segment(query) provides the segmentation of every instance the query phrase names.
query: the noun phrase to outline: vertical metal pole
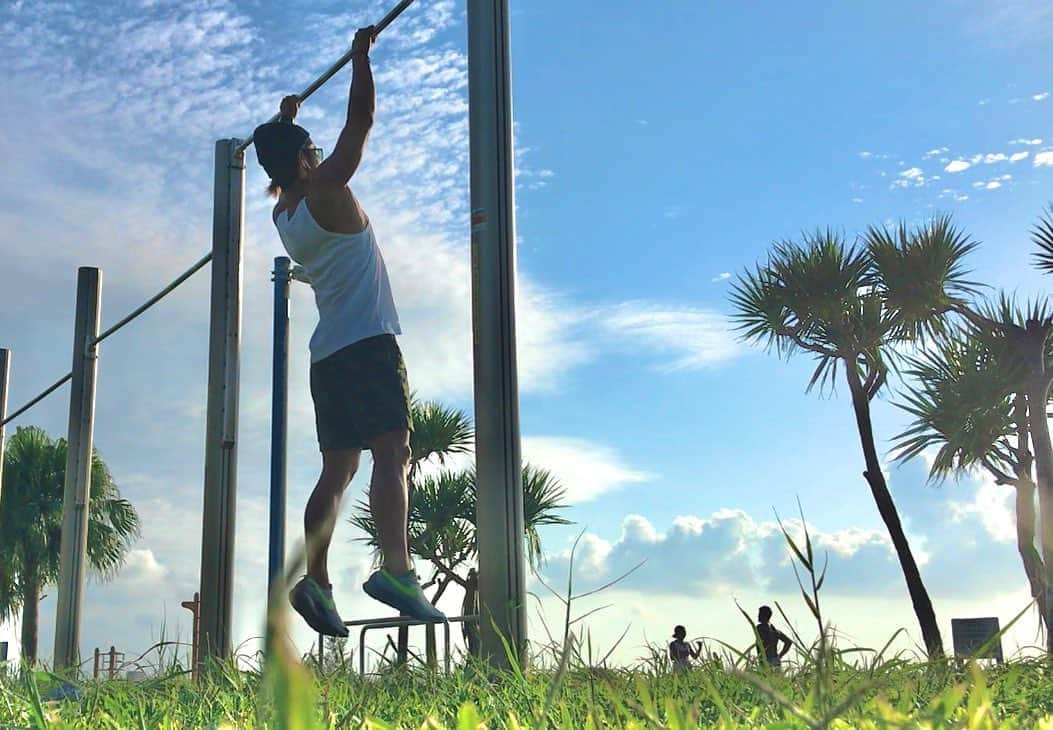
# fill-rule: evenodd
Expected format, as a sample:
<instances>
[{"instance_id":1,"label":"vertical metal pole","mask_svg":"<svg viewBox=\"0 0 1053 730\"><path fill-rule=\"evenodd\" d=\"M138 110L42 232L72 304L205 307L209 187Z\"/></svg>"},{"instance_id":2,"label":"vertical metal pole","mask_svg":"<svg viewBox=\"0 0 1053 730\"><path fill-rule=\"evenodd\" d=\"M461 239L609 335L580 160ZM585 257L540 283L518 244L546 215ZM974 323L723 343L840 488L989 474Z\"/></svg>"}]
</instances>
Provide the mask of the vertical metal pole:
<instances>
[{"instance_id":1,"label":"vertical metal pole","mask_svg":"<svg viewBox=\"0 0 1053 730\"><path fill-rule=\"evenodd\" d=\"M272 384L270 513L268 572L268 596L272 596L275 588L282 580L285 545L285 523L287 480L288 345L290 324L289 311L289 299L291 264L289 257L277 257L274 261L273 281L274 285Z\"/></svg>"},{"instance_id":2,"label":"vertical metal pole","mask_svg":"<svg viewBox=\"0 0 1053 730\"><path fill-rule=\"evenodd\" d=\"M5 454L5 431L6 427L2 425L7 415L9 376L11 357L10 350L4 348L0 348L0 500L2 500L3 470Z\"/></svg>"},{"instance_id":3,"label":"vertical metal pole","mask_svg":"<svg viewBox=\"0 0 1053 730\"><path fill-rule=\"evenodd\" d=\"M201 564L200 607L201 660L229 658L232 651L232 607L237 474L236 470L242 277L241 267L245 166L243 152L236 152L240 140L229 139L216 142L211 304Z\"/></svg>"},{"instance_id":4,"label":"vertical metal pole","mask_svg":"<svg viewBox=\"0 0 1053 730\"><path fill-rule=\"evenodd\" d=\"M98 345L93 344L99 333L101 293L101 272L98 268L82 267L78 271L76 313L64 488L63 517L60 545L60 571L57 596L56 625L53 661L56 672L75 671L79 663L80 622L83 594L90 498Z\"/></svg>"},{"instance_id":5,"label":"vertical metal pole","mask_svg":"<svg viewBox=\"0 0 1053 730\"><path fill-rule=\"evenodd\" d=\"M516 654L515 661L525 663L527 638L523 541L524 529L515 333L516 261L514 203L514 169L509 42L510 34L508 0L468 0L468 61L470 116L470 155L472 284L475 390L476 451L478 483L478 524L481 645L483 656L495 667L510 666L501 636Z\"/></svg>"}]
</instances>

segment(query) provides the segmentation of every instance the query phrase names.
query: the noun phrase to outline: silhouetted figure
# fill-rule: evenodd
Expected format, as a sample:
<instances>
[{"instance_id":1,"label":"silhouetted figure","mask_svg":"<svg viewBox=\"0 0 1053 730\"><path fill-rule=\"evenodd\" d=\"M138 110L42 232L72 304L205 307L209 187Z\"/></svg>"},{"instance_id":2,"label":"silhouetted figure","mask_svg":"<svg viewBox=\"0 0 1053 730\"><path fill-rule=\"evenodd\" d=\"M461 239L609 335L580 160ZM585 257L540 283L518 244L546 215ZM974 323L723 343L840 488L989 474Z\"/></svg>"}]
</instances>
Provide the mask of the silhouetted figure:
<instances>
[{"instance_id":1,"label":"silhouetted figure","mask_svg":"<svg viewBox=\"0 0 1053 730\"><path fill-rule=\"evenodd\" d=\"M462 604L462 616L478 614L478 575L474 567L469 569L466 579L465 594ZM462 631L469 654L476 657L480 656L480 628L477 622L465 621L462 625Z\"/></svg>"},{"instance_id":2,"label":"silhouetted figure","mask_svg":"<svg viewBox=\"0 0 1053 730\"><path fill-rule=\"evenodd\" d=\"M772 625L770 621L773 614L772 609L765 605L760 607L758 614L758 623L756 627L756 631L759 644L758 648L768 665L775 668L780 667L782 659L790 649L792 645L791 639ZM779 645L780 642L784 643L780 651Z\"/></svg>"},{"instance_id":3,"label":"silhouetted figure","mask_svg":"<svg viewBox=\"0 0 1053 730\"><path fill-rule=\"evenodd\" d=\"M700 641L696 643L697 648L693 649L690 644L685 641L686 635L686 631L685 627L681 625L677 625L674 630L674 641L670 642L669 647L669 656L673 663L674 668L678 670L685 670L691 667L690 659L696 659L700 656L702 645Z\"/></svg>"}]
</instances>

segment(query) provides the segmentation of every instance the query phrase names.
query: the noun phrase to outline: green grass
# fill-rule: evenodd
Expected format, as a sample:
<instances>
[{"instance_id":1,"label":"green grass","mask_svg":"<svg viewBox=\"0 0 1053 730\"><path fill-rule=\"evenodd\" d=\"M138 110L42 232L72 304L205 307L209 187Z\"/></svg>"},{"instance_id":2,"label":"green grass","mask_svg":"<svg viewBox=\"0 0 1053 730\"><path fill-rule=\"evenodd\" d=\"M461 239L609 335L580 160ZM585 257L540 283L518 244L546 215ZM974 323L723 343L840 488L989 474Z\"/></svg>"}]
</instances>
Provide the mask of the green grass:
<instances>
[{"instance_id":1,"label":"green grass","mask_svg":"<svg viewBox=\"0 0 1053 730\"><path fill-rule=\"evenodd\" d=\"M799 728L990 727L1053 728L1053 664L1043 661L1017 661L980 671L975 665L924 664L890 660L879 664L841 665L822 678L815 666L778 675L749 673L712 659L691 673L670 673L657 666L642 665L632 669L570 669L557 678L555 671L538 670L521 677L502 677L488 681L468 666L448 676L425 670L392 670L366 680L347 673L319 673L294 667L275 672L220 670L196 685L182 674L136 684L118 680L87 684L81 702L43 703L38 696L48 683L29 678L8 678L0 683L0 727L123 728L277 727L298 728L464 728L491 727L627 728L748 727ZM817 699L816 687L825 682L833 698L850 701L834 713L826 712ZM558 680L558 685L544 717L546 701Z\"/></svg>"},{"instance_id":2,"label":"green grass","mask_svg":"<svg viewBox=\"0 0 1053 730\"><path fill-rule=\"evenodd\" d=\"M283 626L288 616L278 590L268 616L268 640L265 652L252 661L213 666L198 683L192 682L165 641L157 644L156 679L136 684L119 680L85 684L81 700L56 702L42 700L61 680L41 671L0 677L0 728L252 728L457 728L561 728L572 730L595 728L969 728L1037 728L1053 730L1053 658L1023 658L983 668L972 661L941 660L925 662L887 653L896 636L882 649L841 648L823 615L820 595L826 568L818 565L807 529L799 545L784 531L805 603L815 620L816 639L809 640L795 632L795 664L780 674L757 664L754 649L722 645L720 653L706 650L702 664L689 672L672 672L662 647L650 647L650 655L631 667L612 667L606 662L614 648L596 652L583 621L595 611L572 617L573 601L593 593L575 595L570 580L562 600L566 611L561 633L554 636L545 625L546 639L528 671L497 676L475 660L462 660L450 676L426 667L397 667L384 655L377 674L362 679L355 674L356 657L330 650L325 665L295 655Z\"/></svg>"}]
</instances>

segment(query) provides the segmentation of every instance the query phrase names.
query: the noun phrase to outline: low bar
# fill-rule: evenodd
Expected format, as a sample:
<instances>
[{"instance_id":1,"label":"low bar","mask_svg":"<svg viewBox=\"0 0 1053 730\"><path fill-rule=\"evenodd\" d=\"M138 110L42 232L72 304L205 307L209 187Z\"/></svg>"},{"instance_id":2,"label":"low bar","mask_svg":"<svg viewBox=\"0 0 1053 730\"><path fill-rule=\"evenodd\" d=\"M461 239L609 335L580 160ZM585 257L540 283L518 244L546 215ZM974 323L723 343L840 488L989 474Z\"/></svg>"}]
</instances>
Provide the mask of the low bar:
<instances>
[{"instance_id":1,"label":"low bar","mask_svg":"<svg viewBox=\"0 0 1053 730\"><path fill-rule=\"evenodd\" d=\"M60 387L72 379L73 373L69 372L58 381L35 397L10 415L0 420L0 428L11 422L30 409Z\"/></svg>"},{"instance_id":2,"label":"low bar","mask_svg":"<svg viewBox=\"0 0 1053 730\"><path fill-rule=\"evenodd\" d=\"M345 54L297 96L301 103L308 98L333 76L349 63L352 57L350 48ZM375 26L374 38L386 28L406 9L412 4L415 0L403 0ZM236 153L242 152L252 144L254 137L250 134L236 149ZM279 115L276 114L269 119L268 123L276 121Z\"/></svg>"},{"instance_id":3,"label":"low bar","mask_svg":"<svg viewBox=\"0 0 1053 730\"><path fill-rule=\"evenodd\" d=\"M121 320L100 334L92 344L98 344L146 311L174 290L212 260L213 253L209 252L184 273L177 278L160 292Z\"/></svg>"}]
</instances>

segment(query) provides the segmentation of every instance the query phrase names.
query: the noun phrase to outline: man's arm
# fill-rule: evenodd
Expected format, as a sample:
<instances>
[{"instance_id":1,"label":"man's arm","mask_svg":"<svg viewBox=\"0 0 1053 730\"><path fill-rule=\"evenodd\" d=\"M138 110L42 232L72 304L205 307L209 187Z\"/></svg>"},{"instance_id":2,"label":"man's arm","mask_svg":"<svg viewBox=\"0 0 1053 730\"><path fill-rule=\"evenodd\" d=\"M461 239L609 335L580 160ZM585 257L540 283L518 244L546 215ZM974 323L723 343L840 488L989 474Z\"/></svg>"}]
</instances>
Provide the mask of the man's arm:
<instances>
[{"instance_id":1,"label":"man's arm","mask_svg":"<svg viewBox=\"0 0 1053 730\"><path fill-rule=\"evenodd\" d=\"M789 651L792 647L792 642L790 638L786 635L780 631L778 633L778 639L782 641L784 645L782 651L777 655L781 658L785 656Z\"/></svg>"},{"instance_id":2,"label":"man's arm","mask_svg":"<svg viewBox=\"0 0 1053 730\"><path fill-rule=\"evenodd\" d=\"M375 108L375 88L368 53L374 39L373 27L360 29L356 34L352 46L352 64L353 74L346 121L333 151L321 164L316 171L313 179L315 183L325 187L344 187L360 165L365 144L373 123Z\"/></svg>"}]
</instances>

